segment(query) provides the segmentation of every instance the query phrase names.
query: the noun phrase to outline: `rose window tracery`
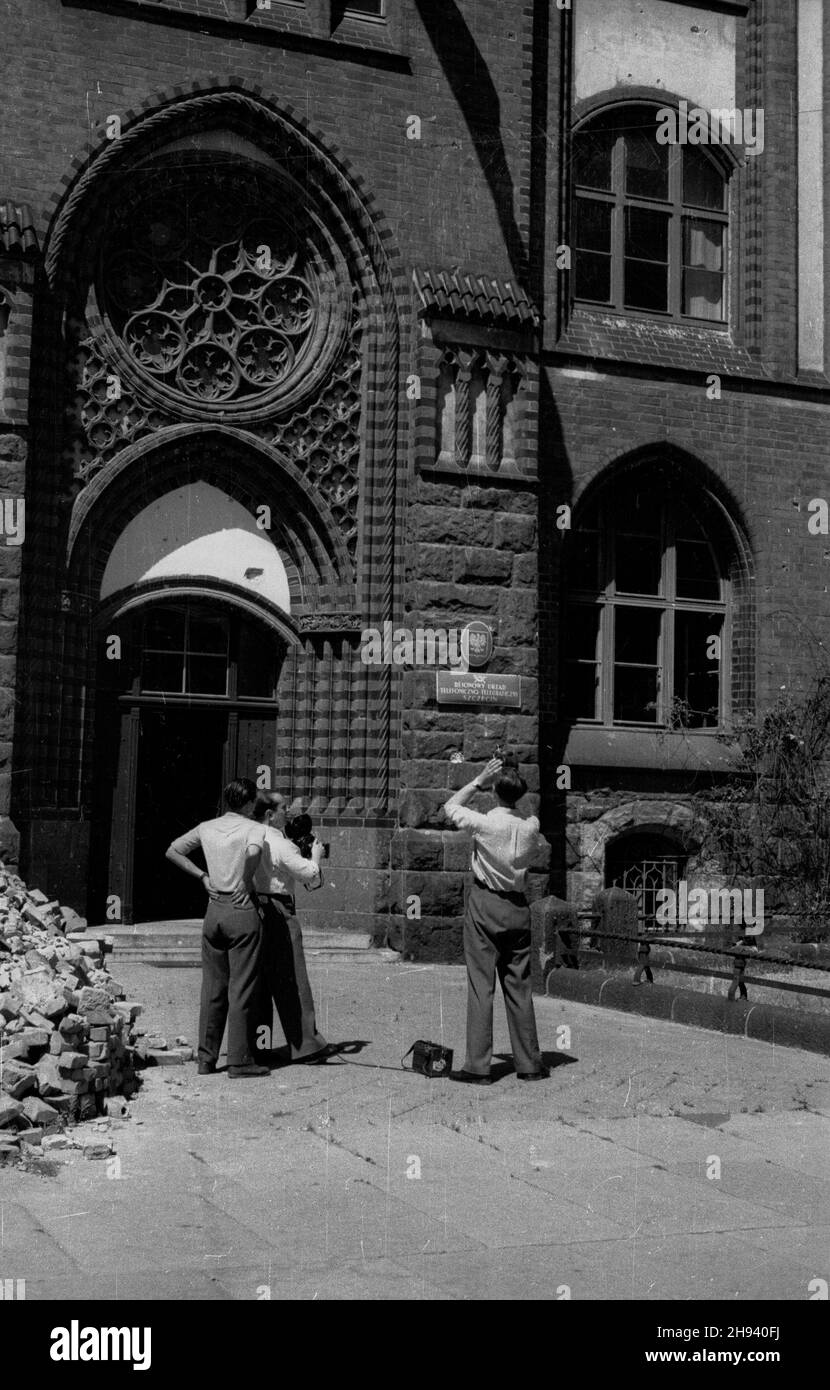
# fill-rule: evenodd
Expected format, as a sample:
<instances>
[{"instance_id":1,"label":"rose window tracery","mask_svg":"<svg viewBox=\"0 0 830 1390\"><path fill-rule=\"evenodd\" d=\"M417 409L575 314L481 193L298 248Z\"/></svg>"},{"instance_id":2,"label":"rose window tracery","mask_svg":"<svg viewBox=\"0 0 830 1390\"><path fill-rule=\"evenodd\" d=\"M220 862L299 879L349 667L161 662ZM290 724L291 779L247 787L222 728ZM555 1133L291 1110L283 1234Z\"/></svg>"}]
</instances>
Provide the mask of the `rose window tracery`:
<instances>
[{"instance_id":1,"label":"rose window tracery","mask_svg":"<svg viewBox=\"0 0 830 1390\"><path fill-rule=\"evenodd\" d=\"M202 405L245 404L284 385L311 346L320 317L319 280L301 242L276 215L250 214L251 199L240 190L217 188L175 201L169 195L158 195L121 211L110 228L101 279L101 292L106 314L136 368L155 383Z\"/></svg>"}]
</instances>

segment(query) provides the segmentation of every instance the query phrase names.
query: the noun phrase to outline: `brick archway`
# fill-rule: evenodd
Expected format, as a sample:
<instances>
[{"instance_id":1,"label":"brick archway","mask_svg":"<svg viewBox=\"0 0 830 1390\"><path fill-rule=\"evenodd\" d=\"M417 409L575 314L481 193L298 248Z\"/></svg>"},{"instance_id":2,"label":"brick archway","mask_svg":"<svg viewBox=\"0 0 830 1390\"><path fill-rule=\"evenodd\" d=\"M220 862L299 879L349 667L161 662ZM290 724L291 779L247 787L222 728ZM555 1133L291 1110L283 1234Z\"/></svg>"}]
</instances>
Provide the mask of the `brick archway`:
<instances>
[{"instance_id":1,"label":"brick archway","mask_svg":"<svg viewBox=\"0 0 830 1390\"><path fill-rule=\"evenodd\" d=\"M579 822L577 842L571 846L576 864L569 876L569 898L576 900L580 907L589 907L597 893L606 886L606 853L610 845L630 834L660 836L677 843L688 856L698 849L693 832L694 818L691 806L683 800L657 802L644 798L640 800L629 800L609 810L594 820Z\"/></svg>"}]
</instances>

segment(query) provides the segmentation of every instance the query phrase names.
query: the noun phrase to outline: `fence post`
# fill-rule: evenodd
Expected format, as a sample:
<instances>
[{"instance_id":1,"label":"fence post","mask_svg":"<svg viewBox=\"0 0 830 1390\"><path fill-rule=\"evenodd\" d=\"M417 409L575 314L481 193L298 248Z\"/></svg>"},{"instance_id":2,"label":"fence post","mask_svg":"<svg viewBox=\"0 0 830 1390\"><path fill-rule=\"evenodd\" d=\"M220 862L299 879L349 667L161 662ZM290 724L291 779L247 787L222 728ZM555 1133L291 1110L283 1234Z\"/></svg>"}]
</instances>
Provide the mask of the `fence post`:
<instances>
[{"instance_id":1,"label":"fence post","mask_svg":"<svg viewBox=\"0 0 830 1390\"><path fill-rule=\"evenodd\" d=\"M600 916L599 931L622 937L636 937L639 933L638 904L631 894L616 886L599 892L594 901L594 911ZM635 942L625 940L613 941L604 936L599 938L600 949L605 958L612 961L627 961L633 963L635 956Z\"/></svg>"},{"instance_id":2,"label":"fence post","mask_svg":"<svg viewBox=\"0 0 830 1390\"><path fill-rule=\"evenodd\" d=\"M563 965L578 968L577 948L578 938L576 934L577 922L576 909L566 901L551 895L531 903L532 960L531 965L532 988L537 991L544 991L545 981L550 971Z\"/></svg>"}]
</instances>

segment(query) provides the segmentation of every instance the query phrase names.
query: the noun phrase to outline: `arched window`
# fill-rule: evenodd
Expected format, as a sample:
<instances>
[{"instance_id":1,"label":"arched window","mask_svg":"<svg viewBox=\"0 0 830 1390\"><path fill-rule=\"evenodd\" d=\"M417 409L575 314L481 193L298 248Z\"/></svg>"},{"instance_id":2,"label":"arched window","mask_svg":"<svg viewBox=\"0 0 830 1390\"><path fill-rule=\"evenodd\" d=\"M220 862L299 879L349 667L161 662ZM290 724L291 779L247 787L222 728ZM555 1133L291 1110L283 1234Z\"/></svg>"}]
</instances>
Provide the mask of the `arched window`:
<instances>
[{"instance_id":1,"label":"arched window","mask_svg":"<svg viewBox=\"0 0 830 1390\"><path fill-rule=\"evenodd\" d=\"M571 720L618 726L654 726L666 728L717 729L723 724L726 709L730 643L729 616L729 582L708 531L707 511L694 494L661 489L653 472L617 477L580 515L569 538L568 601L563 637L564 674L563 713Z\"/></svg>"},{"instance_id":2,"label":"arched window","mask_svg":"<svg viewBox=\"0 0 830 1390\"><path fill-rule=\"evenodd\" d=\"M644 106L618 108L585 123L573 135L573 286L575 299L620 310L644 311L676 318L723 322L727 319L726 281L728 212L726 175L716 156L698 145L658 143L656 108Z\"/></svg>"}]
</instances>

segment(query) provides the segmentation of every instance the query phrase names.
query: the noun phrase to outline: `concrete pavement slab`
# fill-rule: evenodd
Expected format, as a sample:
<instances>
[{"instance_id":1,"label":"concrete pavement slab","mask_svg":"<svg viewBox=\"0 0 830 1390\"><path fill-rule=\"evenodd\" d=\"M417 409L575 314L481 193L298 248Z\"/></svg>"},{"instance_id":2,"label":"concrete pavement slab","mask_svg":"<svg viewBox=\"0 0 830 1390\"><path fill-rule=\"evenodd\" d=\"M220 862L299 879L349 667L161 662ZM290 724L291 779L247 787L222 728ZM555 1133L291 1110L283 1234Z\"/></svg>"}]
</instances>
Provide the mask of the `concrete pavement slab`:
<instances>
[{"instance_id":1,"label":"concrete pavement slab","mask_svg":"<svg viewBox=\"0 0 830 1390\"><path fill-rule=\"evenodd\" d=\"M764 1251L783 1259L803 1271L807 1279L820 1278L830 1281L830 1223L822 1222L818 1224L779 1226L772 1224L763 1229L755 1228L741 1233L741 1240L754 1249Z\"/></svg>"},{"instance_id":2,"label":"concrete pavement slab","mask_svg":"<svg viewBox=\"0 0 830 1390\"><path fill-rule=\"evenodd\" d=\"M804 1298L809 1277L826 1277L828 1249L829 1062L818 1056L558 1000L538 1002L542 1046L556 1066L548 1082L523 1087L511 1072L503 1010L495 1010L496 1086L478 1089L400 1072L400 1056L416 1037L433 1037L463 1051L465 981L455 967L311 968L320 1020L331 1039L357 1041L358 1050L324 1068L280 1067L260 1081L197 1076L195 1066L148 1070L128 1120L110 1126L120 1172L73 1155L41 1177L6 1168L0 1176L0 1233L5 1229L3 1277L30 1276L30 1297L108 1297L238 1299L273 1299L557 1299L559 1285L569 1284L574 1298ZM145 1000L144 1026L168 1036L194 1036L199 972L129 967L121 972L130 995ZM721 1160L721 1181L707 1178L706 1162L714 1154ZM24 1213L3 1225L2 1209L14 1204ZM21 1272L9 1265L28 1252L32 1257Z\"/></svg>"},{"instance_id":3,"label":"concrete pavement slab","mask_svg":"<svg viewBox=\"0 0 830 1390\"><path fill-rule=\"evenodd\" d=\"M763 1256L758 1263L743 1250L737 1251L717 1233L708 1233L689 1237L544 1244L476 1253L462 1260L452 1255L421 1258L419 1265L430 1284L455 1298L513 1300L526 1298L528 1288L536 1290L534 1298L588 1300L704 1299L725 1300L778 1296L762 1292L773 1284L775 1260ZM632 1329L636 1328L636 1314L632 1314Z\"/></svg>"},{"instance_id":4,"label":"concrete pavement slab","mask_svg":"<svg viewBox=\"0 0 830 1390\"><path fill-rule=\"evenodd\" d=\"M432 1288L419 1273L409 1270L393 1260L384 1258L306 1266L292 1270L274 1267L267 1270L254 1266L222 1274L219 1284L225 1298L246 1299L254 1297L260 1301L370 1300L375 1301L441 1301L446 1294ZM263 1328L269 1328L267 1308L263 1310ZM281 1335L282 1319L274 1327L274 1335Z\"/></svg>"}]
</instances>

